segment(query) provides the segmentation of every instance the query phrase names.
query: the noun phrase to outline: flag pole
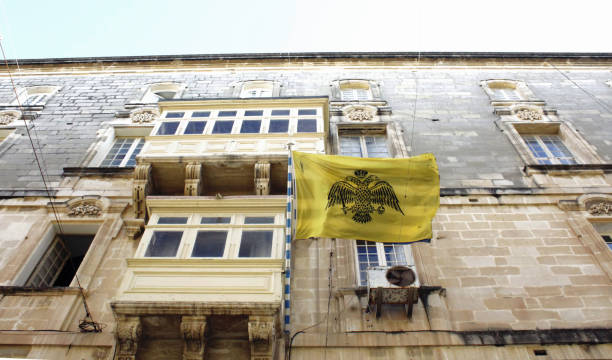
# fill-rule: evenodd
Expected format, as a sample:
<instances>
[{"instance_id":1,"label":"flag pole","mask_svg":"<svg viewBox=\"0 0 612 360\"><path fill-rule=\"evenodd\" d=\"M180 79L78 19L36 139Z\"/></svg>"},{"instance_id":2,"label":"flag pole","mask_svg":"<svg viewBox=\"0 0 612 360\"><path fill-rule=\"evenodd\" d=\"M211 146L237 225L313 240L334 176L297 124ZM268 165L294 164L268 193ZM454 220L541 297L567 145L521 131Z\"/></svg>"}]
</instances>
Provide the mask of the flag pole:
<instances>
[{"instance_id":1,"label":"flag pole","mask_svg":"<svg viewBox=\"0 0 612 360\"><path fill-rule=\"evenodd\" d=\"M287 188L286 226L285 231L285 268L284 291L284 329L286 333L289 333L290 319L290 314L291 310L290 305L291 277L291 248L293 225L293 175L292 152L292 146L295 145L291 142L287 144L288 152Z\"/></svg>"}]
</instances>

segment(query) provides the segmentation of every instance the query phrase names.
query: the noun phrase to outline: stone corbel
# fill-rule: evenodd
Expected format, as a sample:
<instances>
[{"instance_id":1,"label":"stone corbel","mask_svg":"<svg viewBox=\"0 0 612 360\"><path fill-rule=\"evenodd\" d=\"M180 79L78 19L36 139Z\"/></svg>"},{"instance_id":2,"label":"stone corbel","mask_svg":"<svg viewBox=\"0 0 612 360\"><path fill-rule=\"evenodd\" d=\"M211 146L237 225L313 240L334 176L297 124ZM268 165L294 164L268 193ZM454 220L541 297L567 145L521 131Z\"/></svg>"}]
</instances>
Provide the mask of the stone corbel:
<instances>
[{"instance_id":1,"label":"stone corbel","mask_svg":"<svg viewBox=\"0 0 612 360\"><path fill-rule=\"evenodd\" d=\"M16 121L22 118L22 112L17 110L3 110L5 111L0 111L0 125L5 126L3 125L8 125L15 121Z\"/></svg>"},{"instance_id":2,"label":"stone corbel","mask_svg":"<svg viewBox=\"0 0 612 360\"><path fill-rule=\"evenodd\" d=\"M206 342L206 334L207 320L206 316L182 316L180 328L184 341L183 356L183 360L202 360L204 357L204 353Z\"/></svg>"},{"instance_id":3,"label":"stone corbel","mask_svg":"<svg viewBox=\"0 0 612 360\"><path fill-rule=\"evenodd\" d=\"M139 341L142 335L142 327L139 316L129 316L127 317L122 317L118 319L116 334L117 340L117 346L118 348L115 360L135 360Z\"/></svg>"},{"instance_id":4,"label":"stone corbel","mask_svg":"<svg viewBox=\"0 0 612 360\"><path fill-rule=\"evenodd\" d=\"M254 168L255 190L256 195L270 195L270 163L266 162L260 162L255 164Z\"/></svg>"},{"instance_id":5,"label":"stone corbel","mask_svg":"<svg viewBox=\"0 0 612 360\"><path fill-rule=\"evenodd\" d=\"M124 221L126 228L127 235L130 240L134 240L138 238L138 236L142 233L145 224L144 219L125 219Z\"/></svg>"},{"instance_id":6,"label":"stone corbel","mask_svg":"<svg viewBox=\"0 0 612 360\"><path fill-rule=\"evenodd\" d=\"M185 168L185 187L184 192L185 196L197 196L201 194L203 185L202 178L203 180L202 171L202 167L201 163L197 163L188 163Z\"/></svg>"},{"instance_id":7,"label":"stone corbel","mask_svg":"<svg viewBox=\"0 0 612 360\"><path fill-rule=\"evenodd\" d=\"M151 193L152 189L152 183L151 178L152 168L151 164L141 164L136 166L134 173L133 198L134 214L136 219L145 219L146 215L146 207L145 200L147 195Z\"/></svg>"},{"instance_id":8,"label":"stone corbel","mask_svg":"<svg viewBox=\"0 0 612 360\"><path fill-rule=\"evenodd\" d=\"M251 360L272 360L274 356L276 338L275 317L271 316L249 316L248 325L249 338L251 349Z\"/></svg>"}]
</instances>

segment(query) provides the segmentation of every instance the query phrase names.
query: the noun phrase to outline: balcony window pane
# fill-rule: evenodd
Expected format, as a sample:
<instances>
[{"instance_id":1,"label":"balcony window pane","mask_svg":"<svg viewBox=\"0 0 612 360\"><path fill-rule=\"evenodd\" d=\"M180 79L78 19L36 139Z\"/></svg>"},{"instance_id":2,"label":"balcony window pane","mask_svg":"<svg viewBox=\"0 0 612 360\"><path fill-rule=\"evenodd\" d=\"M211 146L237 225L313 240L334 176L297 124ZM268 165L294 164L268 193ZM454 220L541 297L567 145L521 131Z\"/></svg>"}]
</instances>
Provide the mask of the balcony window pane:
<instances>
[{"instance_id":1,"label":"balcony window pane","mask_svg":"<svg viewBox=\"0 0 612 360\"><path fill-rule=\"evenodd\" d=\"M183 232L181 231L155 231L151 239L147 249L144 256L147 257L175 257L180 243Z\"/></svg>"},{"instance_id":2,"label":"balcony window pane","mask_svg":"<svg viewBox=\"0 0 612 360\"><path fill-rule=\"evenodd\" d=\"M192 113L192 117L209 117L210 115L210 111L203 111L201 112L194 112Z\"/></svg>"},{"instance_id":3,"label":"balcony window pane","mask_svg":"<svg viewBox=\"0 0 612 360\"><path fill-rule=\"evenodd\" d=\"M288 131L289 120L287 119L283 119L281 120L270 120L270 124L268 132L271 133L287 133Z\"/></svg>"},{"instance_id":4,"label":"balcony window pane","mask_svg":"<svg viewBox=\"0 0 612 360\"><path fill-rule=\"evenodd\" d=\"M226 231L199 231L197 235L191 257L222 257L224 252L226 240L228 232Z\"/></svg>"},{"instance_id":5,"label":"balcony window pane","mask_svg":"<svg viewBox=\"0 0 612 360\"><path fill-rule=\"evenodd\" d=\"M157 223L158 224L186 224L188 219L187 217L160 217Z\"/></svg>"},{"instance_id":6,"label":"balcony window pane","mask_svg":"<svg viewBox=\"0 0 612 360\"><path fill-rule=\"evenodd\" d=\"M249 110L245 111L245 116L262 116L263 114L263 110Z\"/></svg>"},{"instance_id":7,"label":"balcony window pane","mask_svg":"<svg viewBox=\"0 0 612 360\"><path fill-rule=\"evenodd\" d=\"M243 231L239 251L239 257L270 257L272 247L273 231Z\"/></svg>"},{"instance_id":8,"label":"balcony window pane","mask_svg":"<svg viewBox=\"0 0 612 360\"><path fill-rule=\"evenodd\" d=\"M200 223L203 224L229 224L231 221L231 217L202 217Z\"/></svg>"},{"instance_id":9,"label":"balcony window pane","mask_svg":"<svg viewBox=\"0 0 612 360\"><path fill-rule=\"evenodd\" d=\"M184 112L168 112L165 117L168 118L182 118L184 116Z\"/></svg>"},{"instance_id":10,"label":"balcony window pane","mask_svg":"<svg viewBox=\"0 0 612 360\"><path fill-rule=\"evenodd\" d=\"M314 119L300 119L299 118L298 123L297 131L302 133L315 132L316 132L316 120Z\"/></svg>"},{"instance_id":11,"label":"balcony window pane","mask_svg":"<svg viewBox=\"0 0 612 360\"><path fill-rule=\"evenodd\" d=\"M316 115L316 109L301 109L299 110L298 111L298 115Z\"/></svg>"},{"instance_id":12,"label":"balcony window pane","mask_svg":"<svg viewBox=\"0 0 612 360\"><path fill-rule=\"evenodd\" d=\"M202 134L206 125L206 121L190 121L187 126L184 133L187 134Z\"/></svg>"},{"instance_id":13,"label":"balcony window pane","mask_svg":"<svg viewBox=\"0 0 612 360\"><path fill-rule=\"evenodd\" d=\"M179 125L179 122L162 122L158 130L157 135L174 135Z\"/></svg>"},{"instance_id":14,"label":"balcony window pane","mask_svg":"<svg viewBox=\"0 0 612 360\"><path fill-rule=\"evenodd\" d=\"M289 116L290 114L290 110L272 110L271 116Z\"/></svg>"},{"instance_id":15,"label":"balcony window pane","mask_svg":"<svg viewBox=\"0 0 612 360\"><path fill-rule=\"evenodd\" d=\"M237 112L235 111L219 111L218 116L221 117L235 117Z\"/></svg>"},{"instance_id":16,"label":"balcony window pane","mask_svg":"<svg viewBox=\"0 0 612 360\"><path fill-rule=\"evenodd\" d=\"M245 217L245 219L244 223L247 224L274 224L275 217L273 216L268 216L264 217Z\"/></svg>"},{"instance_id":17,"label":"balcony window pane","mask_svg":"<svg viewBox=\"0 0 612 360\"><path fill-rule=\"evenodd\" d=\"M212 132L214 134L227 134L231 133L234 121L216 121Z\"/></svg>"},{"instance_id":18,"label":"balcony window pane","mask_svg":"<svg viewBox=\"0 0 612 360\"><path fill-rule=\"evenodd\" d=\"M240 133L259 133L261 125L261 120L243 120L241 128Z\"/></svg>"}]
</instances>

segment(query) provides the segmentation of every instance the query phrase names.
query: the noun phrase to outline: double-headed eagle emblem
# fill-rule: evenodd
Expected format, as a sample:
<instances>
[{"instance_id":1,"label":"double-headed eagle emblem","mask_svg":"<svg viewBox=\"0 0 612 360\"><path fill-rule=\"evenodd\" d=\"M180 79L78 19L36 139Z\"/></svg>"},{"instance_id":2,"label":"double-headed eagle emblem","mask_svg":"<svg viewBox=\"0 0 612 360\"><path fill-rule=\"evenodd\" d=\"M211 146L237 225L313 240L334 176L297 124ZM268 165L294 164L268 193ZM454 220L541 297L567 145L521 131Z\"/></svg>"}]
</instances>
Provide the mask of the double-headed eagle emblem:
<instances>
[{"instance_id":1,"label":"double-headed eagle emblem","mask_svg":"<svg viewBox=\"0 0 612 360\"><path fill-rule=\"evenodd\" d=\"M333 184L329 191L326 209L335 205L340 204L345 215L350 211L353 215L352 220L356 222L364 224L372 220L370 213L375 211L382 215L385 211L385 206L388 206L404 215L400 207L398 199L392 186L388 182L381 180L377 175L371 175L367 176L368 172L364 170L354 170L355 176L348 176L343 180L338 181ZM376 207L372 204L379 205Z\"/></svg>"}]
</instances>

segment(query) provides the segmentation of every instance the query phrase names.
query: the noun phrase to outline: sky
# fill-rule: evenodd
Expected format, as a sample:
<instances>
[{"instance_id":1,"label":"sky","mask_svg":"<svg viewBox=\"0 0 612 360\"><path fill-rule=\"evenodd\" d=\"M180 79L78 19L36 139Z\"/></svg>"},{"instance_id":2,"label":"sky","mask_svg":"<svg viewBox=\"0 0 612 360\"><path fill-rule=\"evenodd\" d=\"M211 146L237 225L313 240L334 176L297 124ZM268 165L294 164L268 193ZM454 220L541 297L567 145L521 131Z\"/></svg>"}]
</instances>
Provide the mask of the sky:
<instances>
[{"instance_id":1,"label":"sky","mask_svg":"<svg viewBox=\"0 0 612 360\"><path fill-rule=\"evenodd\" d=\"M164 0L0 0L0 35L8 59L157 55L241 53L422 51L515 52L612 52L611 0L594 1L524 0L496 1L466 0L462 1L440 0L419 1L403 0L224 0Z\"/></svg>"}]
</instances>

